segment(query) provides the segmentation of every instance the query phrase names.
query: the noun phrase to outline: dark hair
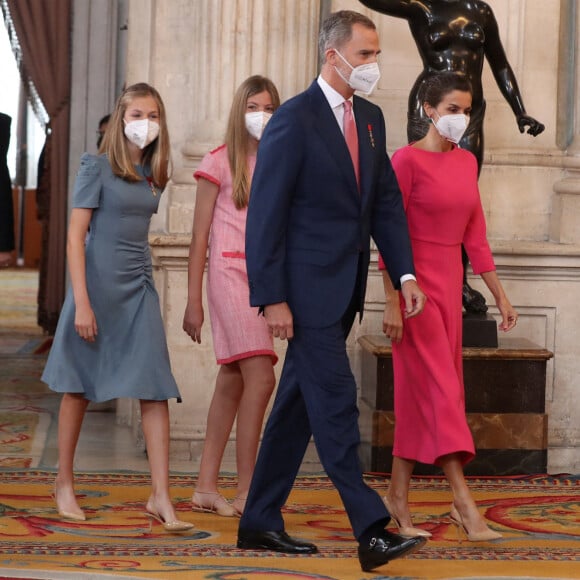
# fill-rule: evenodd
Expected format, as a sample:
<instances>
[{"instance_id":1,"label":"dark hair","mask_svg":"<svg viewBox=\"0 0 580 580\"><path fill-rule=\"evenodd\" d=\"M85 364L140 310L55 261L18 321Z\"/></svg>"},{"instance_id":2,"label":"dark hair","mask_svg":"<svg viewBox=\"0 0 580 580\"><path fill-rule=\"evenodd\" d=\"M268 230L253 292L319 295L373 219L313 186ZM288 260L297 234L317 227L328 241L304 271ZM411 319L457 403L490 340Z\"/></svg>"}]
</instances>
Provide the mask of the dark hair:
<instances>
[{"instance_id":1,"label":"dark hair","mask_svg":"<svg viewBox=\"0 0 580 580\"><path fill-rule=\"evenodd\" d=\"M101 118L98 124L99 128L100 127L103 125L108 123L111 117L111 114L107 114Z\"/></svg>"},{"instance_id":2,"label":"dark hair","mask_svg":"<svg viewBox=\"0 0 580 580\"><path fill-rule=\"evenodd\" d=\"M473 93L471 82L464 74L452 72L441 72L428 77L424 80L421 91L421 103L427 103L433 107L437 107L446 95L454 91Z\"/></svg>"},{"instance_id":3,"label":"dark hair","mask_svg":"<svg viewBox=\"0 0 580 580\"><path fill-rule=\"evenodd\" d=\"M103 139L106 128L111 116L109 113L101 118L98 124L97 137L97 147L99 150Z\"/></svg>"},{"instance_id":4,"label":"dark hair","mask_svg":"<svg viewBox=\"0 0 580 580\"><path fill-rule=\"evenodd\" d=\"M322 63L325 61L325 53L328 48L340 48L352 38L352 28L354 24L360 24L370 29L377 30L374 22L361 13L349 10L342 10L330 14L324 21L321 26L319 36L319 55Z\"/></svg>"}]
</instances>

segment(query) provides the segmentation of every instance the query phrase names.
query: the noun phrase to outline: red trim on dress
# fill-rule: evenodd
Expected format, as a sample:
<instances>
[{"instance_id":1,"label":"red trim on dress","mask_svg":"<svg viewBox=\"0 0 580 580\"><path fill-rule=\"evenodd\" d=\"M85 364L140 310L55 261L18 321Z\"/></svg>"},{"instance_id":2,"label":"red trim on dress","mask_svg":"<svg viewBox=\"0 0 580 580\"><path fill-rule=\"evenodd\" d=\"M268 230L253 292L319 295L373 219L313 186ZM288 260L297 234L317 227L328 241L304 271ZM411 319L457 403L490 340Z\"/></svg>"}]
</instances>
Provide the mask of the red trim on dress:
<instances>
[{"instance_id":1,"label":"red trim on dress","mask_svg":"<svg viewBox=\"0 0 580 580\"><path fill-rule=\"evenodd\" d=\"M223 251L222 253L222 257L231 258L245 259L246 257L245 253L240 251Z\"/></svg>"},{"instance_id":2,"label":"red trim on dress","mask_svg":"<svg viewBox=\"0 0 580 580\"><path fill-rule=\"evenodd\" d=\"M198 180L200 178L206 179L208 181L218 186L218 187L221 186L221 182L219 180L212 176L202 171L195 171L193 175L194 178Z\"/></svg>"},{"instance_id":3,"label":"red trim on dress","mask_svg":"<svg viewBox=\"0 0 580 580\"><path fill-rule=\"evenodd\" d=\"M217 364L227 364L248 358L261 355L270 356L272 360L272 364L274 365L278 362L278 357L274 351L270 350L256 350L237 354L231 357L223 359L217 359Z\"/></svg>"},{"instance_id":4,"label":"red trim on dress","mask_svg":"<svg viewBox=\"0 0 580 580\"><path fill-rule=\"evenodd\" d=\"M214 153L218 152L226 147L226 145L225 143L221 145L210 151L210 154L216 154Z\"/></svg>"}]
</instances>

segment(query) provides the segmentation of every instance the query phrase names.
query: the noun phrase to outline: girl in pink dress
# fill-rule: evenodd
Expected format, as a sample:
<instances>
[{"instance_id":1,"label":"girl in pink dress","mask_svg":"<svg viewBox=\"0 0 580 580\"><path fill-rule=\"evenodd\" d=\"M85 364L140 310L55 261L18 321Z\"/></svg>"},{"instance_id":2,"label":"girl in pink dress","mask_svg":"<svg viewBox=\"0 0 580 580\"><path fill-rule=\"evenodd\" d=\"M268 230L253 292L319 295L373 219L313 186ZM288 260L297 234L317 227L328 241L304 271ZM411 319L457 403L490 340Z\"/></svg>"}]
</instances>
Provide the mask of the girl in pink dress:
<instances>
[{"instance_id":1,"label":"girl in pink dress","mask_svg":"<svg viewBox=\"0 0 580 580\"><path fill-rule=\"evenodd\" d=\"M258 143L265 125L280 103L277 89L270 80L261 76L252 76L245 80L237 90L232 103L226 135L226 143L206 155L193 175L198 181L188 268L188 299L182 327L194 342L201 343L201 331L204 320L202 301L202 284L207 252L209 245L207 295L215 354L220 367L208 415L206 436L196 488L192 498L193 511L207 511L230 517L241 515L253 472L264 415L275 384L273 366L277 361L272 338L263 317L258 315L258 308L250 308L248 282L245 259L245 227L251 179L255 165ZM236 497L231 505L219 492L216 485L225 448L236 417L236 454L238 481Z\"/></svg>"},{"instance_id":2,"label":"girl in pink dress","mask_svg":"<svg viewBox=\"0 0 580 580\"><path fill-rule=\"evenodd\" d=\"M431 121L426 137L394 153L392 163L404 198L418 282L427 296L426 306L419 317L403 321L398 295L387 274L383 271L386 299L383 329L392 340L395 389L395 428L391 485L384 501L404 536L431 535L424 530L412 526L408 503L409 485L415 461L441 466L448 480L453 494L451 517L472 541L494 540L502 536L487 526L470 493L463 474L463 465L474 457L474 443L466 420L462 366L462 277L461 244L465 246L475 273L479 273L493 295L503 320L498 327L506 332L516 326L517 314L507 298L496 273L493 259L486 237L486 227L477 185L478 171L475 155L456 146L469 122L472 99L471 85L465 77L454 73L440 73L426 81L422 100L425 112Z\"/></svg>"}]
</instances>

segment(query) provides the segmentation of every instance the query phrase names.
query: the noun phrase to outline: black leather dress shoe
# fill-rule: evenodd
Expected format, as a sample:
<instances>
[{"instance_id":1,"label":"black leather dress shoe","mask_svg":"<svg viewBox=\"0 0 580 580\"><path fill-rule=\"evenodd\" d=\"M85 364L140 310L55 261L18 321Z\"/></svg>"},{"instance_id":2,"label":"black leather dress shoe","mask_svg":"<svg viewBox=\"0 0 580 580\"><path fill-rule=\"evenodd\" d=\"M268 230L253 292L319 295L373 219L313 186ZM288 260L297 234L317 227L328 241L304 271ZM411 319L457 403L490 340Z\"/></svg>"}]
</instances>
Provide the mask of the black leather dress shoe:
<instances>
[{"instance_id":1,"label":"black leather dress shoe","mask_svg":"<svg viewBox=\"0 0 580 580\"><path fill-rule=\"evenodd\" d=\"M239 529L238 534L237 547L241 549L251 549L249 550L261 549L292 554L312 554L318 551L315 545L292 538L284 531L252 531Z\"/></svg>"},{"instance_id":2,"label":"black leather dress shoe","mask_svg":"<svg viewBox=\"0 0 580 580\"><path fill-rule=\"evenodd\" d=\"M359 543L358 554L360 563L363 571L367 572L387 563L392 560L403 556L409 554L424 545L427 540L423 537L417 537L407 538L385 531L374 537L365 545Z\"/></svg>"}]
</instances>

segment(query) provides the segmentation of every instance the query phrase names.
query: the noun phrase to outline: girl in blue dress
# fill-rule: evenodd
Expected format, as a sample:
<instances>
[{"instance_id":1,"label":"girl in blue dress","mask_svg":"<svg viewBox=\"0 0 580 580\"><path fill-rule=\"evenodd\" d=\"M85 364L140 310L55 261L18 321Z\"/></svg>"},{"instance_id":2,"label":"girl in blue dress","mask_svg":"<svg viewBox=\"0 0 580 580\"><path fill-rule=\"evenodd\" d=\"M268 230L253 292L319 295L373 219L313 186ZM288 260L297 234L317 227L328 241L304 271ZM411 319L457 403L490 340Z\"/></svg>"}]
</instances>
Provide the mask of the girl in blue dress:
<instances>
[{"instance_id":1,"label":"girl in blue dress","mask_svg":"<svg viewBox=\"0 0 580 580\"><path fill-rule=\"evenodd\" d=\"M169 496L169 421L168 398L181 398L170 367L158 296L153 283L148 234L151 215L157 211L160 195L168 181L170 150L164 105L158 92L144 82L126 88L120 97L113 113L98 156L84 154L76 180L67 243L67 253L71 285L63 307L49 357L42 378L55 391L63 393L59 414L58 435L58 452L59 462L54 494L60 517L83 521L86 517L74 494L73 460L84 415L89 401L100 402L123 397L140 399L142 424L151 472L152 488L146 507L147 514L162 523L166 531L182 531L194 527L191 523L178 521Z\"/></svg>"}]
</instances>

